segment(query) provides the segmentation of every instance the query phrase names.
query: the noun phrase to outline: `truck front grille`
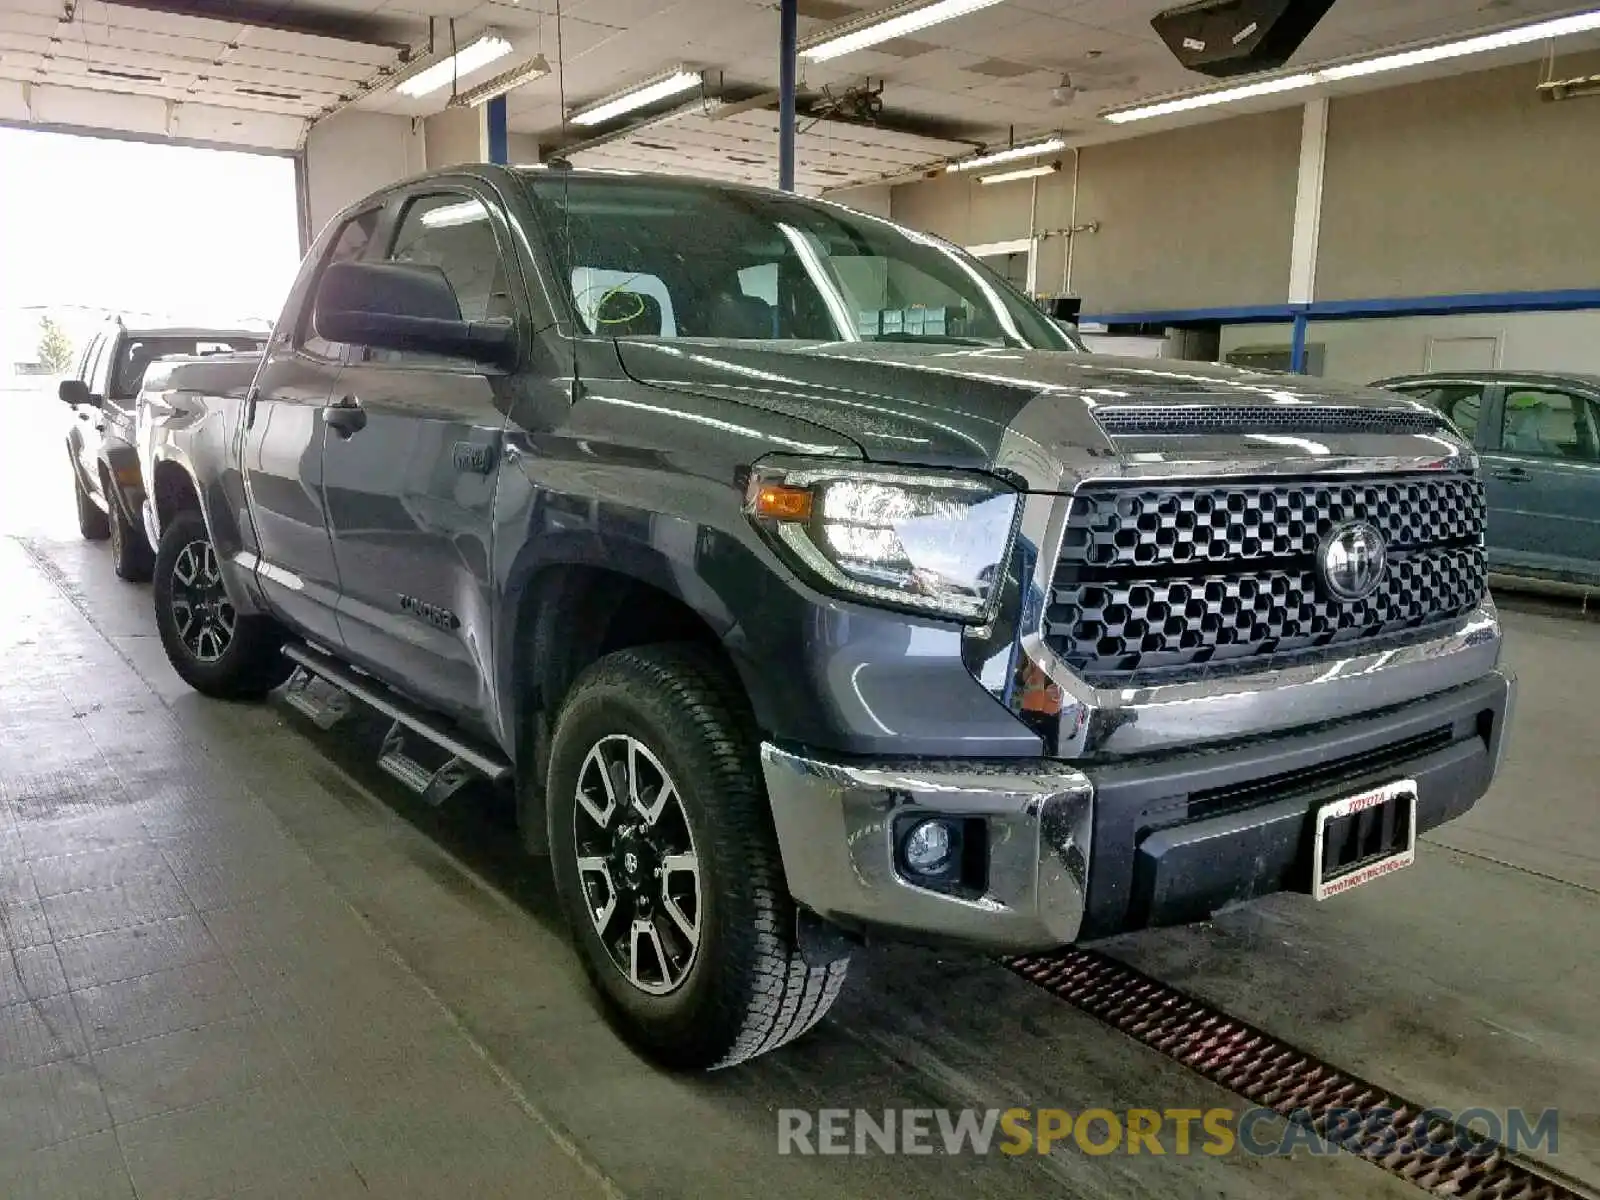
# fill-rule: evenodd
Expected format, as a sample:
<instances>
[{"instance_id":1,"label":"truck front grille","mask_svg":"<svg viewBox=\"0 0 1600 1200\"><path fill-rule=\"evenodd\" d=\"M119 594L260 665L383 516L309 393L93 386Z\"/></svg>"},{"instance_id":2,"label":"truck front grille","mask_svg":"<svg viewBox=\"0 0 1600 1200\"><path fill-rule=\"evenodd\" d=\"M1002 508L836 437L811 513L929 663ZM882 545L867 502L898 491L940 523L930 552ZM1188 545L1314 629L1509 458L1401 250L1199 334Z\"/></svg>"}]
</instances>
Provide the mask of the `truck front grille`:
<instances>
[{"instance_id":1,"label":"truck front grille","mask_svg":"<svg viewBox=\"0 0 1600 1200\"><path fill-rule=\"evenodd\" d=\"M1487 574L1482 545L1485 511L1481 483L1474 475L1440 474L1349 480L1309 480L1193 485L1087 485L1074 498L1045 616L1045 643L1067 664L1090 680L1127 682L1134 673L1188 674L1225 663L1243 667L1250 658L1299 654L1425 628L1464 615L1482 600ZM1390 564L1377 591L1349 604L1332 597L1320 584L1315 554L1321 539L1342 521L1371 521L1386 537Z\"/></svg>"}]
</instances>

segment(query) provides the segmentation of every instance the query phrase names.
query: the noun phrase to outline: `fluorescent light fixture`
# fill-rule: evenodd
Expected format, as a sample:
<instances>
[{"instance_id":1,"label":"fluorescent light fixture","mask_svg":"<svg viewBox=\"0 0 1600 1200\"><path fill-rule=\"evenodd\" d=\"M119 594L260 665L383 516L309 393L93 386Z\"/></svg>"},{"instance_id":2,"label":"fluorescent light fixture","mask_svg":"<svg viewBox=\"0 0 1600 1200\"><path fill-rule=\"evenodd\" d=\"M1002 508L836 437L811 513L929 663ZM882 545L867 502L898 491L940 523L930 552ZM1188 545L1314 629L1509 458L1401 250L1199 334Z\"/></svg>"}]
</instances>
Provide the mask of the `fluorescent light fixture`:
<instances>
[{"instance_id":1,"label":"fluorescent light fixture","mask_svg":"<svg viewBox=\"0 0 1600 1200\"><path fill-rule=\"evenodd\" d=\"M455 53L406 78L396 85L396 91L413 98L421 97L448 85L460 78L471 74L510 53L512 45L498 34L487 32Z\"/></svg>"},{"instance_id":2,"label":"fluorescent light fixture","mask_svg":"<svg viewBox=\"0 0 1600 1200\"><path fill-rule=\"evenodd\" d=\"M1322 68L1315 73L1327 80L1348 79L1527 44L1553 38L1600 30L1600 10L1539 22L1433 46L1381 55L1376 57Z\"/></svg>"},{"instance_id":3,"label":"fluorescent light fixture","mask_svg":"<svg viewBox=\"0 0 1600 1200\"><path fill-rule=\"evenodd\" d=\"M1060 171L1060 162L1053 162L977 177L980 184L988 185L1049 175Z\"/></svg>"},{"instance_id":4,"label":"fluorescent light fixture","mask_svg":"<svg viewBox=\"0 0 1600 1200\"><path fill-rule=\"evenodd\" d=\"M482 203L476 200L471 200L427 210L421 214L421 223L428 228L449 228L473 223L487 219L488 213Z\"/></svg>"},{"instance_id":5,"label":"fluorescent light fixture","mask_svg":"<svg viewBox=\"0 0 1600 1200\"><path fill-rule=\"evenodd\" d=\"M949 163L946 171L964 171L1042 155L1062 150L1066 145L1065 140L1058 136L1035 143L1021 145Z\"/></svg>"},{"instance_id":6,"label":"fluorescent light fixture","mask_svg":"<svg viewBox=\"0 0 1600 1200\"><path fill-rule=\"evenodd\" d=\"M932 3L899 4L851 21L825 33L799 50L800 57L812 61L827 61L996 4L1001 0L936 0Z\"/></svg>"},{"instance_id":7,"label":"fluorescent light fixture","mask_svg":"<svg viewBox=\"0 0 1600 1200\"><path fill-rule=\"evenodd\" d=\"M1104 114L1104 119L1116 124L1175 114L1202 108L1225 104L1241 100L1314 86L1321 81L1315 73L1298 73L1293 75L1261 80L1216 91L1200 93Z\"/></svg>"},{"instance_id":8,"label":"fluorescent light fixture","mask_svg":"<svg viewBox=\"0 0 1600 1200\"><path fill-rule=\"evenodd\" d=\"M1587 32L1600 31L1600 10L1593 10L1439 44L1359 59L1212 91L1202 92L1101 114L1106 121L1121 123L1160 117L1313 86L1373 75Z\"/></svg>"},{"instance_id":9,"label":"fluorescent light fixture","mask_svg":"<svg viewBox=\"0 0 1600 1200\"><path fill-rule=\"evenodd\" d=\"M601 124L615 117L646 107L702 85L702 77L699 72L680 68L670 73L644 82L586 108L575 111L570 118L575 124L589 126Z\"/></svg>"},{"instance_id":10,"label":"fluorescent light fixture","mask_svg":"<svg viewBox=\"0 0 1600 1200\"><path fill-rule=\"evenodd\" d=\"M543 54L539 54L516 67L456 95L451 101L451 105L457 107L475 107L506 94L516 88L550 74L550 67Z\"/></svg>"}]
</instances>

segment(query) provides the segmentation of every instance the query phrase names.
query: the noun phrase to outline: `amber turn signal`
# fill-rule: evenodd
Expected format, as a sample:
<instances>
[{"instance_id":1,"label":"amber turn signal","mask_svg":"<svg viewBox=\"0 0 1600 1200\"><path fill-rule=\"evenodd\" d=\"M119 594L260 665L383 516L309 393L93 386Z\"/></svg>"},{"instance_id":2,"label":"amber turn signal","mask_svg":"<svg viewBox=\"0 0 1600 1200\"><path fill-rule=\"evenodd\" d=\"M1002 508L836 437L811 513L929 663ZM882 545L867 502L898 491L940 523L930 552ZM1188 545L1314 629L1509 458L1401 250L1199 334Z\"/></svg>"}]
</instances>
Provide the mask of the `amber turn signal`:
<instances>
[{"instance_id":1,"label":"amber turn signal","mask_svg":"<svg viewBox=\"0 0 1600 1200\"><path fill-rule=\"evenodd\" d=\"M812 514L813 494L809 489L772 484L765 484L758 488L754 502L754 511L757 516L776 520L801 522L809 520Z\"/></svg>"}]
</instances>

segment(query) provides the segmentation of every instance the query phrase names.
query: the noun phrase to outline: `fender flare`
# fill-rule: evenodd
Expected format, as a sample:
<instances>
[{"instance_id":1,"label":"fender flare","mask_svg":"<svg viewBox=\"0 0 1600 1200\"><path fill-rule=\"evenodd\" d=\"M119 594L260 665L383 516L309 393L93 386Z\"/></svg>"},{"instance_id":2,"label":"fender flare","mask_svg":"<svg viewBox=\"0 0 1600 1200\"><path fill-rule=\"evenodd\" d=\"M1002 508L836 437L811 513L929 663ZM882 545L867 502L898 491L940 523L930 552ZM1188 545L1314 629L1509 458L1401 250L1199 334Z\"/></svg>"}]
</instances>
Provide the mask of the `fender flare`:
<instances>
[{"instance_id":1,"label":"fender flare","mask_svg":"<svg viewBox=\"0 0 1600 1200\"><path fill-rule=\"evenodd\" d=\"M264 613L267 609L255 576L255 555L245 551L230 513L225 520L219 520L219 513L227 513L226 503L214 503L221 499L220 490L203 488L189 456L179 447L168 444L156 447L151 457L151 477L147 490L152 518L150 524L159 542L162 531L159 509L160 487L159 480L170 470L180 471L187 482L218 558L226 593L238 613L248 615Z\"/></svg>"},{"instance_id":2,"label":"fender flare","mask_svg":"<svg viewBox=\"0 0 1600 1200\"><path fill-rule=\"evenodd\" d=\"M137 470L139 465L136 449L122 438L104 437L97 451L96 461L109 479L110 487L102 486L108 505L115 505L125 520L136 529L144 529L141 513L146 492L141 472L139 484L131 488L119 480L118 467L131 464Z\"/></svg>"},{"instance_id":3,"label":"fender flare","mask_svg":"<svg viewBox=\"0 0 1600 1200\"><path fill-rule=\"evenodd\" d=\"M692 561L676 558L656 547L631 538L577 533L529 539L496 581L502 599L495 631L496 712L503 746L520 749L527 722L528 673L539 659L540 646L568 641L581 645L583 632L555 628L556 618L566 612L558 595L541 603L540 589L560 587L566 570L589 570L615 575L663 593L697 616L721 644L738 623L722 598L695 569ZM596 603L581 614L589 629L605 625L615 608Z\"/></svg>"}]
</instances>

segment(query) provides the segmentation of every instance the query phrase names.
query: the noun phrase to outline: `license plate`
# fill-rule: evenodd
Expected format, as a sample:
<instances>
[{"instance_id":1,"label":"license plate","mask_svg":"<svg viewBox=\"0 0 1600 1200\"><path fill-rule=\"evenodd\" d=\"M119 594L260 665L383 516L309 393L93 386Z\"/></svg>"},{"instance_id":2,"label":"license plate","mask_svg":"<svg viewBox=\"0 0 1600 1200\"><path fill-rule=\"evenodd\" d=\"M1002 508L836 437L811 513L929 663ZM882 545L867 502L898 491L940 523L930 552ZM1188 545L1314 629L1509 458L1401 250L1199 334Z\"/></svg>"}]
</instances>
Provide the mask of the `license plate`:
<instances>
[{"instance_id":1,"label":"license plate","mask_svg":"<svg viewBox=\"0 0 1600 1200\"><path fill-rule=\"evenodd\" d=\"M1417 787L1414 780L1403 780L1323 805L1316 813L1312 883L1313 898L1322 900L1355 888L1410 865L1415 859Z\"/></svg>"}]
</instances>

